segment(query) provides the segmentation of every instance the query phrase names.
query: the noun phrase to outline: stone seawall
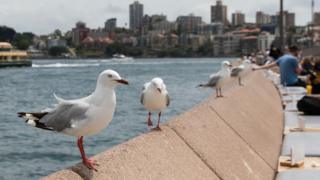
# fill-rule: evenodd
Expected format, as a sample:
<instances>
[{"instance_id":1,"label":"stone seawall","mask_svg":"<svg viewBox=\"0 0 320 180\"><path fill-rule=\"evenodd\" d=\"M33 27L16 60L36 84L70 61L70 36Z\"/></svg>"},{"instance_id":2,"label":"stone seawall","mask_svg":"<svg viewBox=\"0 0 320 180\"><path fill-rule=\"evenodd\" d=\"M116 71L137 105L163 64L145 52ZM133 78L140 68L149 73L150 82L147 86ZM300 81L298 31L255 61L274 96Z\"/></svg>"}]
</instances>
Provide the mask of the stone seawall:
<instances>
[{"instance_id":1,"label":"stone seawall","mask_svg":"<svg viewBox=\"0 0 320 180\"><path fill-rule=\"evenodd\" d=\"M144 134L93 157L100 165L99 172L90 171L81 164L76 165L65 170L60 171L43 178L47 180L66 179L91 179L130 180L198 180L204 179L213 180L217 179L230 180L248 180L252 179L267 180L274 179L277 169L277 163L282 143L283 121L283 116L280 96L272 83L264 77L263 72L251 72L244 80L245 86L238 86L236 79L225 88L224 98L216 99L213 95L199 105L166 123L162 125L164 131L158 132L154 131Z\"/></svg>"}]
</instances>

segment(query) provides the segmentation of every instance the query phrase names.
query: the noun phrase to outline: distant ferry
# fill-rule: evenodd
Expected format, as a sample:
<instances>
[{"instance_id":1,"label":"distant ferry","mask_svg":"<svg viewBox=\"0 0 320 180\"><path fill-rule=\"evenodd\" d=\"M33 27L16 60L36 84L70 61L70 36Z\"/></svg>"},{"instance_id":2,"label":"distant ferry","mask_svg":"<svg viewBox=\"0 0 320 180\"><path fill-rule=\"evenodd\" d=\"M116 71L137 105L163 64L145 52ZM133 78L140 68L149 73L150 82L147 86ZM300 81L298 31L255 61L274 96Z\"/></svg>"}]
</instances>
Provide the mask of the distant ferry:
<instances>
[{"instance_id":1,"label":"distant ferry","mask_svg":"<svg viewBox=\"0 0 320 180\"><path fill-rule=\"evenodd\" d=\"M5 67L17 67L32 66L32 61L27 60L25 59L29 56L28 55L26 51L22 51L14 50L12 45L10 43L4 42L0 42L0 68Z\"/></svg>"}]
</instances>

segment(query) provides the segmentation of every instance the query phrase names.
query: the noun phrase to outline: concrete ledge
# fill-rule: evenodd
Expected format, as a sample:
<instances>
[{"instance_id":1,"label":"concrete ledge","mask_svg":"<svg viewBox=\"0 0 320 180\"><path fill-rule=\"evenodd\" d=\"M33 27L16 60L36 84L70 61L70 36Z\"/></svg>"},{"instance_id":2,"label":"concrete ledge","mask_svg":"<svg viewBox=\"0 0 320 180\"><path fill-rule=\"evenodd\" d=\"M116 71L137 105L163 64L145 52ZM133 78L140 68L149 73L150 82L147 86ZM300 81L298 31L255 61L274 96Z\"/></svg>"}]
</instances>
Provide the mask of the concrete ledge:
<instances>
[{"instance_id":1,"label":"concrete ledge","mask_svg":"<svg viewBox=\"0 0 320 180\"><path fill-rule=\"evenodd\" d=\"M59 180L82 180L82 177L78 174L72 171L73 170L62 170L60 171L43 178L40 179L45 180L52 180L50 179Z\"/></svg>"},{"instance_id":2,"label":"concrete ledge","mask_svg":"<svg viewBox=\"0 0 320 180\"><path fill-rule=\"evenodd\" d=\"M223 179L272 179L274 175L274 171L239 137L237 133L230 129L226 123L221 119L217 115L207 104L203 104L171 122L169 126L173 128L189 145L210 168Z\"/></svg>"},{"instance_id":3,"label":"concrete ledge","mask_svg":"<svg viewBox=\"0 0 320 180\"><path fill-rule=\"evenodd\" d=\"M60 171L49 176L44 179L63 179L77 174L84 179L124 179L128 180L135 179L193 179L197 180L202 179L214 180L219 179L273 179L276 173L282 140L283 118L280 97L273 84L263 76L263 72L251 72L244 81L245 86L237 86L237 80L233 81L224 94L225 98L216 99L210 96L206 101L187 112L175 118L163 126L163 132L150 132L93 157L100 163L99 172L90 171L81 164L72 167L68 170Z\"/></svg>"},{"instance_id":4,"label":"concrete ledge","mask_svg":"<svg viewBox=\"0 0 320 180\"><path fill-rule=\"evenodd\" d=\"M174 131L163 125L163 131L159 132L153 131L138 137L130 141L98 155L93 158L103 165L99 167L99 172L91 171L81 164L79 164L71 168L74 171L78 173L85 179L102 179L109 180L123 179L127 180L142 179L164 179L192 179L196 180L201 179L213 179L211 180L219 179L193 152L177 135ZM46 178L47 179L55 179L55 177L60 176L60 173L56 176L50 176L54 178Z\"/></svg>"},{"instance_id":5,"label":"concrete ledge","mask_svg":"<svg viewBox=\"0 0 320 180\"><path fill-rule=\"evenodd\" d=\"M245 80L246 86L235 90L224 99L217 101L210 101L211 106L228 125L237 132L240 137L262 158L275 170L277 170L277 165L278 157L282 142L283 126L283 116L280 97L278 93L271 83L260 81L264 78L260 73L256 73Z\"/></svg>"}]
</instances>

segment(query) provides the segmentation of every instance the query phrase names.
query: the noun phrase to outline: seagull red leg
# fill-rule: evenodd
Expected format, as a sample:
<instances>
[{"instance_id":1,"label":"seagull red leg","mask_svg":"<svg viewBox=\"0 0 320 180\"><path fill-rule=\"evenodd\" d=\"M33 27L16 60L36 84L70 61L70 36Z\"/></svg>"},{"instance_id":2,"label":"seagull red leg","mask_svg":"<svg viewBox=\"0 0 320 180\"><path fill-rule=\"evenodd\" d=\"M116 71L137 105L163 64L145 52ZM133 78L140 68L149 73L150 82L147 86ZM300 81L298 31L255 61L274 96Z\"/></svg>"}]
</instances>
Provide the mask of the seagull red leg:
<instances>
[{"instance_id":1,"label":"seagull red leg","mask_svg":"<svg viewBox=\"0 0 320 180\"><path fill-rule=\"evenodd\" d=\"M160 121L161 115L163 113L159 112L158 117L158 122L156 128L152 129L154 130L158 130L161 131L160 125Z\"/></svg>"},{"instance_id":2,"label":"seagull red leg","mask_svg":"<svg viewBox=\"0 0 320 180\"><path fill-rule=\"evenodd\" d=\"M90 169L92 169L96 171L98 170L94 167L96 166L100 166L96 163L96 161L89 159L86 157L85 152L83 146L83 137L82 135L79 139L78 137L77 145L78 143L78 147L83 161L83 164L89 168Z\"/></svg>"},{"instance_id":3,"label":"seagull red leg","mask_svg":"<svg viewBox=\"0 0 320 180\"><path fill-rule=\"evenodd\" d=\"M148 127L152 127L153 125L153 124L151 120L151 112L149 112L148 115L148 119L147 123Z\"/></svg>"}]
</instances>

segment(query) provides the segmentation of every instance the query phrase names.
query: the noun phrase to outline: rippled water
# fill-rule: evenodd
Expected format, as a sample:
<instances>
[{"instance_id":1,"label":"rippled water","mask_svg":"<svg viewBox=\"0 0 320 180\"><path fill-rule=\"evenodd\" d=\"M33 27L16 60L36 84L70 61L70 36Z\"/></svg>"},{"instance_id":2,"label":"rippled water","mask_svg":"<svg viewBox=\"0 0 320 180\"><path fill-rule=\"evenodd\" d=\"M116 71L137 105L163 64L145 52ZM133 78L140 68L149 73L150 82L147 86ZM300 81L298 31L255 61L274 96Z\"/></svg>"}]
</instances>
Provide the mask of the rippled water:
<instances>
[{"instance_id":1,"label":"rippled water","mask_svg":"<svg viewBox=\"0 0 320 180\"><path fill-rule=\"evenodd\" d=\"M177 115L199 103L213 91L194 88L200 83L207 79L209 74L218 70L222 59L137 59L129 62L119 62L107 60L65 60L53 61L43 60L33 61L33 68L12 68L0 69L0 175L0 179L37 179L48 174L80 162L80 156L76 144L76 139L65 135L46 131L29 126L16 116L17 111L38 111L45 107L49 107L56 102L53 97L53 93L66 99L78 98L88 95L94 90L97 76L102 71L106 69L113 69L119 72L121 76L129 80L131 86L122 86L117 89L117 109L113 120L107 128L97 135L85 138L85 149L88 155L91 156L132 138L147 131L146 118L147 113L140 104L140 92L143 84L156 76L163 77L171 97L171 106L164 112L163 122Z\"/></svg>"}]
</instances>

